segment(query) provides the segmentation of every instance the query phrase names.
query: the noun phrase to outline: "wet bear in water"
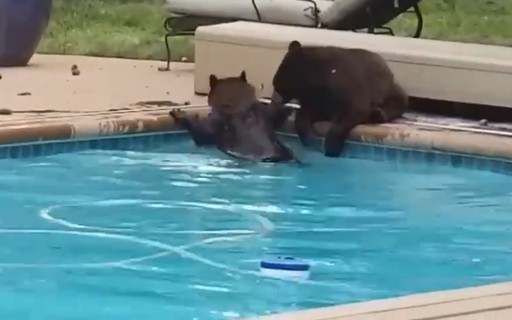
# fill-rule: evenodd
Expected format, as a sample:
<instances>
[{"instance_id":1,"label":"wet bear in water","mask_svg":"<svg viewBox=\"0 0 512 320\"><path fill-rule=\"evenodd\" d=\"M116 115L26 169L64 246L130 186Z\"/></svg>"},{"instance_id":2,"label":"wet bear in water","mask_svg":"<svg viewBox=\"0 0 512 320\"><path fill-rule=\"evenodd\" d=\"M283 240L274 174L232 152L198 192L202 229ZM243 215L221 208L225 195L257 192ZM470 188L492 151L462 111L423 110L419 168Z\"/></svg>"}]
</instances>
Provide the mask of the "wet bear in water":
<instances>
[{"instance_id":1,"label":"wet bear in water","mask_svg":"<svg viewBox=\"0 0 512 320\"><path fill-rule=\"evenodd\" d=\"M292 41L288 47L288 51L281 62L273 78L274 92L272 98L271 106L276 107L281 106L293 99L299 100L300 108L296 111L295 120L295 128L302 143L307 146L312 124L321 121L330 121L331 125L324 140L324 152L327 157L340 157L345 142L353 128L362 123L380 123L389 122L400 117L405 111L409 103L407 95L402 88L395 80L393 73L380 55L363 49L349 49L333 47L303 46L297 41Z\"/></svg>"},{"instance_id":2,"label":"wet bear in water","mask_svg":"<svg viewBox=\"0 0 512 320\"><path fill-rule=\"evenodd\" d=\"M170 114L178 124L187 129L196 145L201 146L215 145L220 150L227 154L240 159L269 162L279 162L295 160L294 153L277 138L276 132L284 123L293 110L289 108L265 106L257 99L255 89L247 80L245 70L237 77L218 78L214 75L210 75L209 83L210 89L208 96L208 103L211 108L210 114L203 119L188 116L182 111L178 109L172 110Z\"/></svg>"}]
</instances>

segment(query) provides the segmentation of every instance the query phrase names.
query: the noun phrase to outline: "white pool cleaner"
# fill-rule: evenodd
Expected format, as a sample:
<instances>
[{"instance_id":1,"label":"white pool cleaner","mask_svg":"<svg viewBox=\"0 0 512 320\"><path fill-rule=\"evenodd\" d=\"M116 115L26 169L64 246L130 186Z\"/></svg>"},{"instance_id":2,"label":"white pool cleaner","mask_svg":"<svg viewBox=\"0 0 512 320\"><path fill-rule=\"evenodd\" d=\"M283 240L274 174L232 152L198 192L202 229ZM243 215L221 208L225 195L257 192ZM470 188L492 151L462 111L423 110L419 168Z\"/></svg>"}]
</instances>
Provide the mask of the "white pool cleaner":
<instances>
[{"instance_id":1,"label":"white pool cleaner","mask_svg":"<svg viewBox=\"0 0 512 320\"><path fill-rule=\"evenodd\" d=\"M269 277L278 278L290 278L304 280L308 279L310 275L310 265L306 262L302 260L286 256L284 257L280 256L275 257L270 257L263 259L260 263L260 272L264 275Z\"/></svg>"}]
</instances>

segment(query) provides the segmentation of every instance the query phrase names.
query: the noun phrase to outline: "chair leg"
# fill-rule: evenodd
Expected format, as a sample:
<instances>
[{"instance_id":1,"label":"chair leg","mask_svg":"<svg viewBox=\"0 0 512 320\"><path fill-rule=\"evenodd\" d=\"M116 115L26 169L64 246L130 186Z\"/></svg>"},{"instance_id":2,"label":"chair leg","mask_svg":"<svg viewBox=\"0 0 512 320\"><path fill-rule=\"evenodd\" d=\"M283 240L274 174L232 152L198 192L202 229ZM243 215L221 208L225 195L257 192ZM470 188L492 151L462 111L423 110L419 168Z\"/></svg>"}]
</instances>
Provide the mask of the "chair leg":
<instances>
[{"instance_id":1,"label":"chair leg","mask_svg":"<svg viewBox=\"0 0 512 320\"><path fill-rule=\"evenodd\" d=\"M395 36L393 31L390 27L382 26L377 26L375 23L373 8L369 5L366 9L366 11L368 22L367 32L371 34L377 34L375 35L383 34Z\"/></svg>"},{"instance_id":2,"label":"chair leg","mask_svg":"<svg viewBox=\"0 0 512 320\"><path fill-rule=\"evenodd\" d=\"M376 31L375 34L385 35L389 35L394 36L394 32L392 28L386 26L382 26L378 29L385 30L383 31Z\"/></svg>"},{"instance_id":3,"label":"chair leg","mask_svg":"<svg viewBox=\"0 0 512 320\"><path fill-rule=\"evenodd\" d=\"M166 67L159 67L158 70L161 71L170 71L171 55L170 47L169 38L173 36L172 34L168 33L164 36L164 40L166 49L166 58L167 56L166 63Z\"/></svg>"},{"instance_id":4,"label":"chair leg","mask_svg":"<svg viewBox=\"0 0 512 320\"><path fill-rule=\"evenodd\" d=\"M367 28L367 33L371 34L375 34L375 31L376 27L374 23L373 13L372 8L369 4L365 9L366 13L366 16L368 24L366 30Z\"/></svg>"},{"instance_id":5,"label":"chair leg","mask_svg":"<svg viewBox=\"0 0 512 320\"><path fill-rule=\"evenodd\" d=\"M379 35L390 35L394 36L394 32L393 31L390 27L382 26L377 26L375 22L374 14L373 9L370 5L366 9L367 16L368 22L367 33Z\"/></svg>"},{"instance_id":6,"label":"chair leg","mask_svg":"<svg viewBox=\"0 0 512 320\"><path fill-rule=\"evenodd\" d=\"M171 56L171 50L169 40L169 38L173 35L168 33L168 34L165 35L166 55L167 53L166 69L169 70L170 70Z\"/></svg>"},{"instance_id":7,"label":"chair leg","mask_svg":"<svg viewBox=\"0 0 512 320\"><path fill-rule=\"evenodd\" d=\"M413 36L413 38L419 38L421 35L423 27L423 17L420 9L418 4L416 4L412 7L414 11L406 11L412 13L416 14L417 20L417 27L415 32ZM385 32L379 31L375 31L373 28L371 33L380 34L386 34L394 36L394 34L393 30L389 27L382 26L378 28L386 30Z\"/></svg>"},{"instance_id":8,"label":"chair leg","mask_svg":"<svg viewBox=\"0 0 512 320\"><path fill-rule=\"evenodd\" d=\"M415 4L413 7L415 15L416 15L417 19L417 28L415 33L413 37L415 38L419 38L421 35L423 27L423 17L420 8L418 4Z\"/></svg>"},{"instance_id":9,"label":"chair leg","mask_svg":"<svg viewBox=\"0 0 512 320\"><path fill-rule=\"evenodd\" d=\"M166 63L166 67L161 67L157 69L160 71L170 71L171 55L169 39L171 37L175 34L174 33L171 26L171 18L167 18L164 22L164 28L166 31L166 33L164 37L164 42L165 42L167 58Z\"/></svg>"}]
</instances>

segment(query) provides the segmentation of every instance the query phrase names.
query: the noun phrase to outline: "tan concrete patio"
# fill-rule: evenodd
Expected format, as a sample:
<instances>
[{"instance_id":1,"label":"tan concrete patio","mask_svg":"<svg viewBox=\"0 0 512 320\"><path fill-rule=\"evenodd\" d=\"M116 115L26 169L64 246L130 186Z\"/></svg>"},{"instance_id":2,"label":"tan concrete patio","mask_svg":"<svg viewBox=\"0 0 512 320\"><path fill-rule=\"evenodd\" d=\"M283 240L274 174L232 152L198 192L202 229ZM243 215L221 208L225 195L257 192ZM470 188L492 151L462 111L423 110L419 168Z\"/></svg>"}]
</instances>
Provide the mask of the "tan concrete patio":
<instances>
[{"instance_id":1,"label":"tan concrete patio","mask_svg":"<svg viewBox=\"0 0 512 320\"><path fill-rule=\"evenodd\" d=\"M0 126L10 125L25 120L34 120L100 114L107 112L138 111L147 110L158 105L143 105L138 102L159 100L164 107L167 100L180 104L188 103L193 104L204 103L205 99L193 93L194 69L192 64L172 63L172 71L161 72L157 70L165 63L156 61L99 58L79 56L35 55L27 68L0 68L0 109L10 109L13 114L0 116ZM73 65L77 65L80 75L74 77L71 70Z\"/></svg>"}]
</instances>

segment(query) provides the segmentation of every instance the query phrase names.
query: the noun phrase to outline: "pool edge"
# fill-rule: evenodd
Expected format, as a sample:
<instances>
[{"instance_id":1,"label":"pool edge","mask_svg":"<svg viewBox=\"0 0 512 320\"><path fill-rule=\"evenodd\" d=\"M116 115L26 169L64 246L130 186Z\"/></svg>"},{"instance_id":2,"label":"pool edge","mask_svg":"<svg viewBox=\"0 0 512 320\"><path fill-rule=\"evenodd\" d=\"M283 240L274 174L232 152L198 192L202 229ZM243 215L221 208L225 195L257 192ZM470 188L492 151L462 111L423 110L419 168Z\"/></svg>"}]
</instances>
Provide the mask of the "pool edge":
<instances>
[{"instance_id":1,"label":"pool edge","mask_svg":"<svg viewBox=\"0 0 512 320\"><path fill-rule=\"evenodd\" d=\"M326 307L278 313L272 315L249 318L245 320L306 320L348 320L405 319L429 320L434 319L463 319L467 316L471 319L476 319L471 316L478 316L478 319L506 319L512 318L512 282L504 282L495 284L415 294L385 299L371 300L366 302L352 303Z\"/></svg>"},{"instance_id":2,"label":"pool edge","mask_svg":"<svg viewBox=\"0 0 512 320\"><path fill-rule=\"evenodd\" d=\"M57 140L61 141L135 134L156 132L168 132L178 129L173 120L168 114L170 107L156 107L149 110L143 108L120 112L97 113L68 117L59 117L36 121L16 122L0 128L0 145L24 144ZM512 161L512 139L508 136L497 134L485 133L463 128L440 128L424 126L417 124L388 123L379 125L360 125L351 132L350 140L363 143L429 151L462 154ZM176 106L190 112L194 112L203 117L208 112L208 108L205 104ZM318 124L315 129L319 136L325 136L326 128L325 124ZM282 131L289 133L294 133L293 125L289 122Z\"/></svg>"}]
</instances>

